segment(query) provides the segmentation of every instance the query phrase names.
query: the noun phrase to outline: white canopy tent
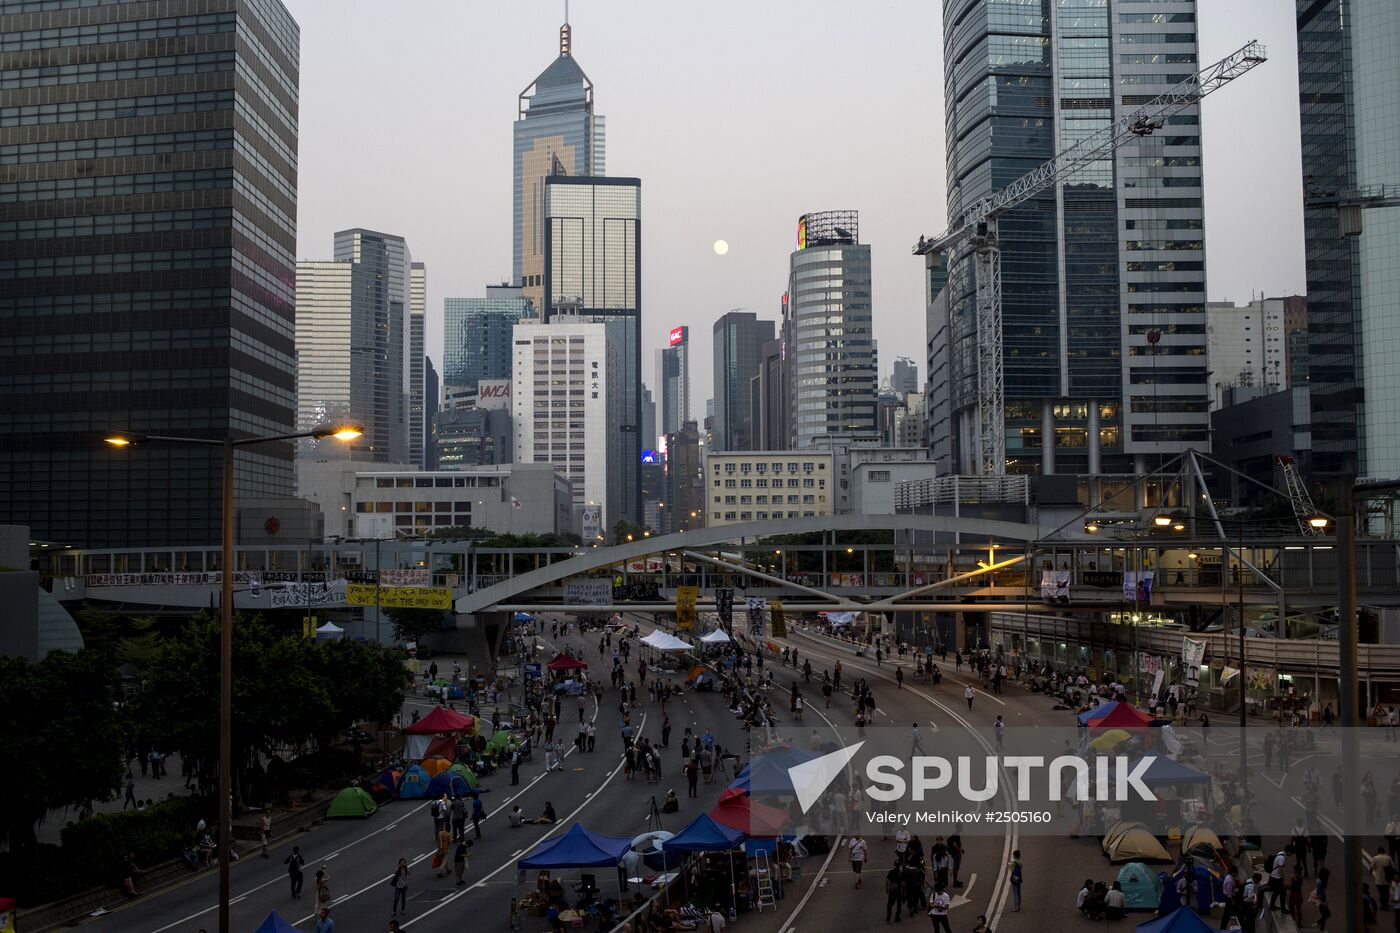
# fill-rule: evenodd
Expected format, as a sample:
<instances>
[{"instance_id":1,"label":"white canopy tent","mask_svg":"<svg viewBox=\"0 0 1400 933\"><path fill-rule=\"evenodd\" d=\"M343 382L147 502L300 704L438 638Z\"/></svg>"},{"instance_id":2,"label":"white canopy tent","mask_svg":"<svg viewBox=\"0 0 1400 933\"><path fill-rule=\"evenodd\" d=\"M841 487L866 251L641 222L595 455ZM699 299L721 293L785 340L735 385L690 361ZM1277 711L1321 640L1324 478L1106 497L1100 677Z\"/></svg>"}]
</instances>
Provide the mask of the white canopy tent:
<instances>
[{"instance_id":1,"label":"white canopy tent","mask_svg":"<svg viewBox=\"0 0 1400 933\"><path fill-rule=\"evenodd\" d=\"M661 652L678 651L687 651L693 648L691 644L659 629L640 639L641 643Z\"/></svg>"},{"instance_id":2,"label":"white canopy tent","mask_svg":"<svg viewBox=\"0 0 1400 933\"><path fill-rule=\"evenodd\" d=\"M707 644L721 644L730 643L732 640L726 632L722 629L717 629L699 638L699 641Z\"/></svg>"},{"instance_id":3,"label":"white canopy tent","mask_svg":"<svg viewBox=\"0 0 1400 933\"><path fill-rule=\"evenodd\" d=\"M336 640L343 637L345 630L328 621L315 630L317 640Z\"/></svg>"}]
</instances>

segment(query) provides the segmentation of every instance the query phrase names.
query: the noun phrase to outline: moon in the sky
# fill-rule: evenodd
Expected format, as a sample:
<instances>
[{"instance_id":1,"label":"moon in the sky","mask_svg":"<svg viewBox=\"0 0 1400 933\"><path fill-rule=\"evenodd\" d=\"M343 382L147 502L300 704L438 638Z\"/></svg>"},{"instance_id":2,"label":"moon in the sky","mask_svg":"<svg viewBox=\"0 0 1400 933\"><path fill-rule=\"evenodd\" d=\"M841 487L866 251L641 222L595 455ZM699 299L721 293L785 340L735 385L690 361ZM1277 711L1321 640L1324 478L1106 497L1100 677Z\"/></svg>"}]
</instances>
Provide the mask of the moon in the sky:
<instances>
[{"instance_id":1,"label":"moon in the sky","mask_svg":"<svg viewBox=\"0 0 1400 933\"><path fill-rule=\"evenodd\" d=\"M724 255L728 252L729 246L726 240L721 239L715 241L713 248L716 255Z\"/></svg>"}]
</instances>

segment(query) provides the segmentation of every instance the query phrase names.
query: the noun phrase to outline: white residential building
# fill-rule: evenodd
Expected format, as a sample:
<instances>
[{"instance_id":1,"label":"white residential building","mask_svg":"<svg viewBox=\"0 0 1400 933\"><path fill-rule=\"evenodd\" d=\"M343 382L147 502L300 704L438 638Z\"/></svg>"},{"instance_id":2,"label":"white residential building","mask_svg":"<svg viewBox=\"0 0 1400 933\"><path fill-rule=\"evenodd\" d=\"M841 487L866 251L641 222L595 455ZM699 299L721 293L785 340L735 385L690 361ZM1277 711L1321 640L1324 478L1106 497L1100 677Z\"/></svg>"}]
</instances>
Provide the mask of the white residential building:
<instances>
[{"instance_id":1,"label":"white residential building","mask_svg":"<svg viewBox=\"0 0 1400 933\"><path fill-rule=\"evenodd\" d=\"M829 452L786 451L709 452L705 459L705 499L708 515L705 525L712 526L746 522L831 515L834 503L833 454Z\"/></svg>"}]
</instances>

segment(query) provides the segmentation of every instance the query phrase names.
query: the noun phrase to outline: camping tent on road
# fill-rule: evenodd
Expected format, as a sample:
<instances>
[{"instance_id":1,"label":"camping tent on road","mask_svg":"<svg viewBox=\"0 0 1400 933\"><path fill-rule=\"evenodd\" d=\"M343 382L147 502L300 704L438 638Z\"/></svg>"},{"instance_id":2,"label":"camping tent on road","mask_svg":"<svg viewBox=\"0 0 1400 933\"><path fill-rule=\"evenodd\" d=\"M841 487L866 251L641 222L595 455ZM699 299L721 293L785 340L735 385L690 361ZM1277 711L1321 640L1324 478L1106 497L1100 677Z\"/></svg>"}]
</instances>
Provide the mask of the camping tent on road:
<instances>
[{"instance_id":1,"label":"camping tent on road","mask_svg":"<svg viewBox=\"0 0 1400 933\"><path fill-rule=\"evenodd\" d=\"M1117 880L1125 897L1125 908L1131 910L1156 910L1160 902L1163 884L1157 873L1141 862L1129 862L1120 869Z\"/></svg>"},{"instance_id":2,"label":"camping tent on road","mask_svg":"<svg viewBox=\"0 0 1400 933\"><path fill-rule=\"evenodd\" d=\"M1105 853L1111 861L1115 863L1135 861L1168 862L1172 861L1171 856L1153 834L1141 823L1129 821L1121 821L1111 827L1102 844Z\"/></svg>"},{"instance_id":3,"label":"camping tent on road","mask_svg":"<svg viewBox=\"0 0 1400 933\"><path fill-rule=\"evenodd\" d=\"M418 721L404 728L403 732L407 735L433 735L439 733L454 733L468 731L475 727L476 721L474 717L456 712L440 705Z\"/></svg>"},{"instance_id":4,"label":"camping tent on road","mask_svg":"<svg viewBox=\"0 0 1400 933\"><path fill-rule=\"evenodd\" d=\"M465 796L471 793L473 787L462 774L452 769L441 773L427 785L425 797L436 798L446 794L450 797Z\"/></svg>"},{"instance_id":5,"label":"camping tent on road","mask_svg":"<svg viewBox=\"0 0 1400 933\"><path fill-rule=\"evenodd\" d=\"M342 789L332 801L327 811L326 818L364 818L374 813L377 807L372 797L364 790L356 785Z\"/></svg>"},{"instance_id":6,"label":"camping tent on road","mask_svg":"<svg viewBox=\"0 0 1400 933\"><path fill-rule=\"evenodd\" d=\"M419 799L425 796L431 780L427 772L417 765L408 765L399 778L398 795L401 799Z\"/></svg>"}]
</instances>

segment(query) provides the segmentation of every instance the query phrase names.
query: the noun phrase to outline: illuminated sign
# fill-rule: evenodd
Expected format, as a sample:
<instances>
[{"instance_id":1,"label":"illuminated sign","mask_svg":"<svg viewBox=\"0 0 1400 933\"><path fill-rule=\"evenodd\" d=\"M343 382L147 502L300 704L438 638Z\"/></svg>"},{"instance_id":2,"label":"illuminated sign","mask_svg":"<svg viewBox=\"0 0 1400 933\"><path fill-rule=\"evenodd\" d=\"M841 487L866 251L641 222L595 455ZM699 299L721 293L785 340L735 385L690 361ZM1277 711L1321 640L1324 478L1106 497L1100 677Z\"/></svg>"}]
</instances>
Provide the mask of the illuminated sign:
<instances>
[{"instance_id":1,"label":"illuminated sign","mask_svg":"<svg viewBox=\"0 0 1400 933\"><path fill-rule=\"evenodd\" d=\"M669 346L675 346L685 342L687 335L687 329L683 326L670 329L669 335Z\"/></svg>"},{"instance_id":2,"label":"illuminated sign","mask_svg":"<svg viewBox=\"0 0 1400 933\"><path fill-rule=\"evenodd\" d=\"M659 462L657 452L654 450L643 450L641 453L641 464L655 464Z\"/></svg>"},{"instance_id":3,"label":"illuminated sign","mask_svg":"<svg viewBox=\"0 0 1400 933\"><path fill-rule=\"evenodd\" d=\"M799 220L797 235L797 249L802 250L806 248L807 244L807 219L805 214Z\"/></svg>"}]
</instances>

